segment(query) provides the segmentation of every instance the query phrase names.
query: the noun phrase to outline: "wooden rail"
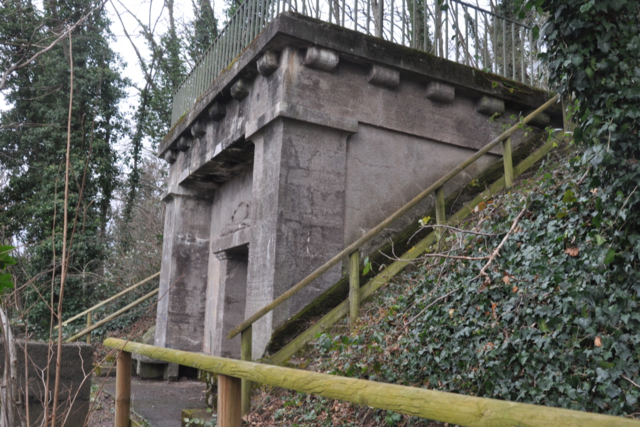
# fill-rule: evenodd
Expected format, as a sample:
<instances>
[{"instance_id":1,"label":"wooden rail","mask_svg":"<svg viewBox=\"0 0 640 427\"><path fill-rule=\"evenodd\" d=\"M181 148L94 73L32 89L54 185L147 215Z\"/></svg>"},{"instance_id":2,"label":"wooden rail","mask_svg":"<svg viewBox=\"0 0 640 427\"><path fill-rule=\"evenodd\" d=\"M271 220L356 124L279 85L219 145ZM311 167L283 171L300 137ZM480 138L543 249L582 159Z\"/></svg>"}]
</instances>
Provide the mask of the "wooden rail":
<instances>
[{"instance_id":1,"label":"wooden rail","mask_svg":"<svg viewBox=\"0 0 640 427\"><path fill-rule=\"evenodd\" d=\"M503 146L504 184L506 188L510 188L513 182L514 174L512 160L512 153L511 136L518 130L561 99L558 94L550 99L519 122L494 139L473 155L446 174L391 215L288 290L259 310L228 333L227 338L231 339L241 333L243 343L250 347L251 339L250 329L255 322L300 291L320 276L343 260L348 257L349 261L349 278L350 324L353 328L359 315L359 304L364 298L360 289L359 276L359 254L360 248L430 195L435 193L436 209L436 224L441 225L446 224L444 185L499 144ZM242 407L242 414L250 412L250 382L244 382L243 389L244 403ZM242 352L242 360L250 360L250 353ZM308 335L303 333L304 338L294 341L308 341ZM441 235L441 230L436 230L436 236L438 240ZM332 321L337 321L340 317L333 316Z\"/></svg>"},{"instance_id":2,"label":"wooden rail","mask_svg":"<svg viewBox=\"0 0 640 427\"><path fill-rule=\"evenodd\" d=\"M77 319L83 316L90 314L98 308L103 306L108 303L120 297L137 288L160 275L160 271L143 280L108 298L84 311L62 322L62 327ZM59 328L57 324L54 328L55 329Z\"/></svg>"},{"instance_id":3,"label":"wooden rail","mask_svg":"<svg viewBox=\"0 0 640 427\"><path fill-rule=\"evenodd\" d=\"M512 426L543 427L553 426L562 427L640 427L640 421L618 417L557 408L491 399L351 378L262 364L158 347L108 337L104 342L105 346L121 350L118 358L115 427L129 427L130 369L119 369L130 360L130 354L134 353L219 374L218 403L218 427L237 427L241 426L240 411L240 379L265 384L390 411L463 426L502 427Z\"/></svg>"},{"instance_id":4,"label":"wooden rail","mask_svg":"<svg viewBox=\"0 0 640 427\"><path fill-rule=\"evenodd\" d=\"M84 329L78 333L70 337L65 339L65 342L71 342L76 340L81 337L90 333L94 330L106 323L118 317L123 314L127 311L159 293L159 289L156 289L147 294L121 309L110 315L98 322L94 324L90 324Z\"/></svg>"},{"instance_id":5,"label":"wooden rail","mask_svg":"<svg viewBox=\"0 0 640 427\"><path fill-rule=\"evenodd\" d=\"M351 286L348 300L344 301L311 326L289 342L277 352L264 361L268 363L278 365L283 363L304 347L308 343L316 338L318 334L324 332L349 313L352 326L355 321L354 316L355 305L366 299L383 286L394 276L400 272L410 263L436 244L438 240L437 229L422 239L395 261L386 266L383 270L361 287ZM456 226L472 213L479 204L486 201L503 189L508 188L506 174L495 182L447 220L445 225ZM512 180L518 177L550 152L554 145L560 142L561 138L557 135L542 146L513 168ZM359 285L359 275L350 280L350 285L355 284ZM360 290L357 294L356 289Z\"/></svg>"},{"instance_id":6,"label":"wooden rail","mask_svg":"<svg viewBox=\"0 0 640 427\"><path fill-rule=\"evenodd\" d=\"M70 342L86 335L86 341L89 345L91 342L91 332L109 321L110 321L154 295L158 293L158 290L153 291L137 300L120 310L97 323L93 325L93 312L97 309L134 290L153 279L159 276L161 272L157 272L141 281L110 297L82 312L64 321L61 325L64 326L86 315L86 326L81 332L71 337L66 339L66 342ZM53 329L56 329L60 326L56 325Z\"/></svg>"},{"instance_id":7,"label":"wooden rail","mask_svg":"<svg viewBox=\"0 0 640 427\"><path fill-rule=\"evenodd\" d=\"M466 160L419 194L409 202L362 236L298 283L258 311L228 333L227 338L231 339L246 329L258 320L311 283L317 278L357 250L410 210L425 198L441 189L445 184L496 146L509 138L519 129L559 100L559 94L555 96L523 119L521 123L515 125L489 143L475 154ZM505 164L505 168L511 164L511 157ZM512 176L512 171L507 171L506 175Z\"/></svg>"}]
</instances>

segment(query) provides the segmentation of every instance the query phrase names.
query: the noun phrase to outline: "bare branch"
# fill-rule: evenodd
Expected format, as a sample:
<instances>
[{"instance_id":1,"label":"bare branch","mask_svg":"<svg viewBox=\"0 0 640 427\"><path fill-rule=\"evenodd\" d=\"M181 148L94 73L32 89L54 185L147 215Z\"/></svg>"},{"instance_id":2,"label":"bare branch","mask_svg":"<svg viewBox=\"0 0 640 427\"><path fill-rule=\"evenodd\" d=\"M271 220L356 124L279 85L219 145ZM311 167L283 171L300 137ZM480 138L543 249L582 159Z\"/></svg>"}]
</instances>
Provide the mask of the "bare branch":
<instances>
[{"instance_id":1,"label":"bare branch","mask_svg":"<svg viewBox=\"0 0 640 427\"><path fill-rule=\"evenodd\" d=\"M102 7L103 7L107 0L102 0L102 1L72 25L67 28L67 29L45 48L37 52L28 59L10 66L10 67L3 72L0 78L0 91L4 90L6 86L6 80L11 73L26 67L41 56L52 49L63 40L68 37L68 35L86 20L93 12Z\"/></svg>"}]
</instances>

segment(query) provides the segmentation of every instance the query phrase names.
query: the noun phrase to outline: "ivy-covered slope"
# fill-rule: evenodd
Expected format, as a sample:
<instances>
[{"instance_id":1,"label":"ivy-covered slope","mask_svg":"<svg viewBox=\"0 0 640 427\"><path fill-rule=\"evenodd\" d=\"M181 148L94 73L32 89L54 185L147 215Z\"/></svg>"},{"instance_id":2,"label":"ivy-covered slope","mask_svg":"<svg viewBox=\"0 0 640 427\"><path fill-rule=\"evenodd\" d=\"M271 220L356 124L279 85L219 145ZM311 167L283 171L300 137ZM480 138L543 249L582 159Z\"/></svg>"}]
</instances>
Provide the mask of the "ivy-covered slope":
<instances>
[{"instance_id":1,"label":"ivy-covered slope","mask_svg":"<svg viewBox=\"0 0 640 427\"><path fill-rule=\"evenodd\" d=\"M517 185L510 193L497 197L467 223L465 229L492 235L451 232L447 236L448 255L470 258L429 258L413 272L402 276L365 309L366 313L356 331L321 335L302 366L329 373L466 394L617 415L636 416L640 411L638 400L640 393L640 313L638 309L640 240L620 250L624 235L628 194L608 194L587 185L582 151L572 146L561 151L563 158L544 165L534 177ZM266 403L251 416L291 425L334 426L336 405L342 413L340 425L375 425L386 424L431 425L426 421L362 408L305 395L284 394L281 404ZM472 259L488 256L500 245L526 204L525 211L483 277L478 275L489 259Z\"/></svg>"}]
</instances>

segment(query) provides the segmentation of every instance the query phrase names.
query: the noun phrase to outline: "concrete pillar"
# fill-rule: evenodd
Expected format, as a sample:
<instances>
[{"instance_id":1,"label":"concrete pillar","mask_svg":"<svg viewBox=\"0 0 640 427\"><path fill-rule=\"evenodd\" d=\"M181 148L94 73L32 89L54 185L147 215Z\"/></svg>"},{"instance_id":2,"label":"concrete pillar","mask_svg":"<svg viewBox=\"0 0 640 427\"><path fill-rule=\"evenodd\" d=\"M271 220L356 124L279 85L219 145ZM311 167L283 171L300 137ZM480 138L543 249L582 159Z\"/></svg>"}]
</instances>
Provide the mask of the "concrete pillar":
<instances>
[{"instance_id":1,"label":"concrete pillar","mask_svg":"<svg viewBox=\"0 0 640 427\"><path fill-rule=\"evenodd\" d=\"M246 318L290 288L342 249L345 205L346 152L347 138L356 130L334 128L300 120L278 117L255 133L251 138L255 145L251 223L250 253L248 271ZM337 266L253 326L253 356L260 357L263 353L273 330L335 282L341 276L341 267Z\"/></svg>"},{"instance_id":2,"label":"concrete pillar","mask_svg":"<svg viewBox=\"0 0 640 427\"><path fill-rule=\"evenodd\" d=\"M160 286L156 325L155 346L198 352L202 351L204 328L205 302L207 279L212 200L210 191L201 191L191 191L187 194L169 193L164 200L166 204L163 251L160 280Z\"/></svg>"},{"instance_id":3,"label":"concrete pillar","mask_svg":"<svg viewBox=\"0 0 640 427\"><path fill-rule=\"evenodd\" d=\"M229 341L226 336L232 329L244 320L247 284L248 251L246 247L228 251L223 251L215 254L219 263L218 272L217 295L215 295L215 308L216 318L210 350L212 355L240 359L240 334Z\"/></svg>"}]
</instances>

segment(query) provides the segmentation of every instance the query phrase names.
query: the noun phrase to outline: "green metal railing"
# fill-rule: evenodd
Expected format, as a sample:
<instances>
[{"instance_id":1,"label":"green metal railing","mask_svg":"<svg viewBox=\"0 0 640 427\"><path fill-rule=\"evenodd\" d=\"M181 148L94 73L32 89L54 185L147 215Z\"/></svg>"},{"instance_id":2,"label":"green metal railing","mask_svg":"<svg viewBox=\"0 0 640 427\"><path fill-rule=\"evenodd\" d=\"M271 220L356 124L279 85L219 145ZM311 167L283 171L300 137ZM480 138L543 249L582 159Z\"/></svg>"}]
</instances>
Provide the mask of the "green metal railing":
<instances>
[{"instance_id":1,"label":"green metal railing","mask_svg":"<svg viewBox=\"0 0 640 427\"><path fill-rule=\"evenodd\" d=\"M285 11L295 12L409 47L432 53L441 57L535 86L544 86L545 79L536 60L537 49L531 27L524 24L459 0L245 0L176 91L173 98L172 125L190 108L199 96L203 94L216 78L276 16Z\"/></svg>"}]
</instances>

